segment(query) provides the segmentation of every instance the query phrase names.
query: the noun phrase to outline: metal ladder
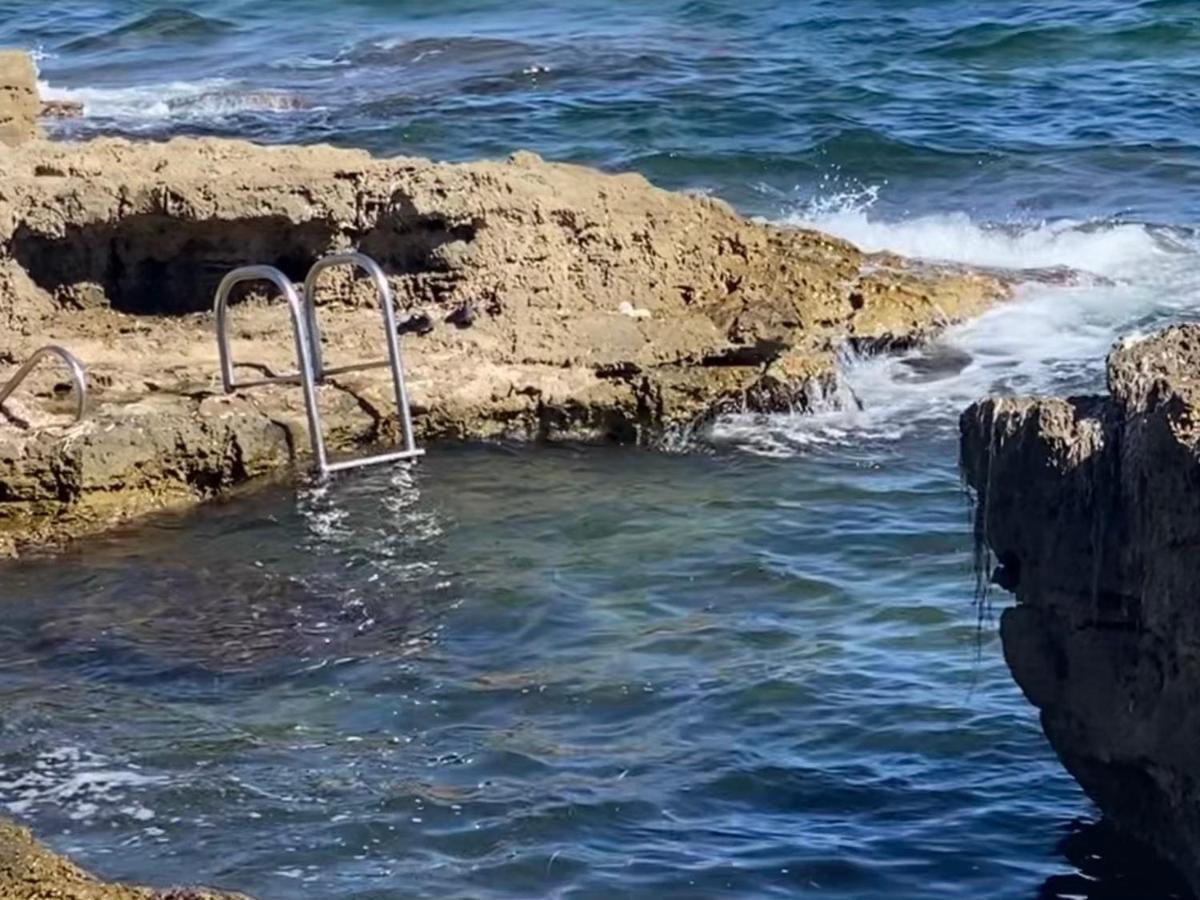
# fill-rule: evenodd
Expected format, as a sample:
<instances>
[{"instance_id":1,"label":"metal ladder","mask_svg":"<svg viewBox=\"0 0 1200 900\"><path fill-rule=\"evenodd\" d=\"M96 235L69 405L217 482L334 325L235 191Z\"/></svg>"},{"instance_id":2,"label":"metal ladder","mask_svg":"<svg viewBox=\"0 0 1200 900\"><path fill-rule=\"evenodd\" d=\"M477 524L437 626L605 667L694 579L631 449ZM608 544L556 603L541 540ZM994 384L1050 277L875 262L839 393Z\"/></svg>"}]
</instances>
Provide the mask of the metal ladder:
<instances>
[{"instance_id":1,"label":"metal ladder","mask_svg":"<svg viewBox=\"0 0 1200 900\"><path fill-rule=\"evenodd\" d=\"M75 406L75 420L73 424L77 424L84 418L87 396L87 382L85 369L80 361L69 351L60 345L46 345L35 351L0 390L0 407L19 386L38 363L47 356L56 356L64 363L71 377L76 401Z\"/></svg>"},{"instance_id":2,"label":"metal ladder","mask_svg":"<svg viewBox=\"0 0 1200 900\"><path fill-rule=\"evenodd\" d=\"M302 298L289 278L276 268L269 266L249 266L236 269L225 276L217 289L214 308L221 375L225 392L273 383L299 383L303 391L312 448L318 471L322 475L369 465L412 459L424 455L424 450L416 447L395 319L392 291L384 273L375 261L359 252L325 256L312 266L305 280ZM332 463L328 461L315 387L329 375L385 367L391 367L393 387L403 434L403 449ZM366 272L374 283L380 301L388 359L326 369L323 362L314 293L320 276L327 268L344 265L353 266ZM238 382L235 378L228 331L228 298L235 285L266 280L274 285L288 303L299 367L299 372Z\"/></svg>"}]
</instances>

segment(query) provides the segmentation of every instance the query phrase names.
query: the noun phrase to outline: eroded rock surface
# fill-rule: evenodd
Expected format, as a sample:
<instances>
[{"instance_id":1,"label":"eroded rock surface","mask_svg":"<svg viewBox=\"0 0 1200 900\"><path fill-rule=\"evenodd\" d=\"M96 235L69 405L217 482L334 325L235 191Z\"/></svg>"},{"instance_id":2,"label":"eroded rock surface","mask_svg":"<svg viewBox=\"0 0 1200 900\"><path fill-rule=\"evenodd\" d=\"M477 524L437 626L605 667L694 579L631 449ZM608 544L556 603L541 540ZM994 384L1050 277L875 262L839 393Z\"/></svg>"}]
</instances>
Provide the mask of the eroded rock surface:
<instances>
[{"instance_id":1,"label":"eroded rock surface","mask_svg":"<svg viewBox=\"0 0 1200 900\"><path fill-rule=\"evenodd\" d=\"M156 889L105 883L39 844L27 829L0 820L0 895L6 900L236 900L244 896L192 888Z\"/></svg>"},{"instance_id":2,"label":"eroded rock surface","mask_svg":"<svg viewBox=\"0 0 1200 900\"><path fill-rule=\"evenodd\" d=\"M0 49L0 145L12 145L32 139L38 135L37 119L41 110L36 81L36 71L29 55L20 51Z\"/></svg>"},{"instance_id":3,"label":"eroded rock surface","mask_svg":"<svg viewBox=\"0 0 1200 900\"><path fill-rule=\"evenodd\" d=\"M977 498L976 531L998 560L996 581L1015 592L1018 604L1004 611L1000 622L1005 654L1016 681L1040 712L1044 731L1065 765L1114 824L1171 859L1200 893L1200 633L1200 326L1182 326L1115 348L1108 361L1108 395L1065 399L991 399L972 406L962 417L962 465Z\"/></svg>"},{"instance_id":4,"label":"eroded rock surface","mask_svg":"<svg viewBox=\"0 0 1200 900\"><path fill-rule=\"evenodd\" d=\"M87 364L95 397L91 419L66 433L51 426L63 377L48 366L8 405L0 426L0 547L9 550L101 527L146 510L209 497L307 454L309 446L299 389L285 385L224 396L219 385L211 308L217 282L232 267L271 264L300 281L315 258L333 250L359 249L382 263L396 292L399 318L428 315L433 332L403 336L417 429L423 438L572 439L654 443L730 409L804 409L813 388L833 378L836 350L846 342L872 348L911 344L981 310L1007 292L999 277L919 265L888 254L869 255L829 235L750 222L719 201L658 190L639 175L609 175L520 153L509 161L451 165L323 147L263 147L223 139L180 139L158 144L105 139L83 144L32 143L0 151L0 377L50 339L67 345ZM396 427L386 370L335 377L320 390L331 448L388 440ZM383 356L379 310L367 285L344 272L327 273L320 317L327 361L332 365ZM233 311L234 355L248 375L296 370L285 305L250 294Z\"/></svg>"}]
</instances>

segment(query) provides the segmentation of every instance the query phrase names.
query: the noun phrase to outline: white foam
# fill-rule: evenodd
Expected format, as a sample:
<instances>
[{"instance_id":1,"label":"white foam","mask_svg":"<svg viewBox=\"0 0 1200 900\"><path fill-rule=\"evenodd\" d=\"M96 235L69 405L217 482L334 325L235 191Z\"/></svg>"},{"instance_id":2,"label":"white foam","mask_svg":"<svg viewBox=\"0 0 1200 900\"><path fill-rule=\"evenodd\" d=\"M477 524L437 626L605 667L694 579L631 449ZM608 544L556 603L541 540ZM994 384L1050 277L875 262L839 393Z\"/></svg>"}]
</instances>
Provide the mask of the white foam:
<instances>
[{"instance_id":1,"label":"white foam","mask_svg":"<svg viewBox=\"0 0 1200 900\"><path fill-rule=\"evenodd\" d=\"M849 206L813 215L809 211L787 218L787 223L815 227L844 238L871 252L886 250L913 257L1013 269L1065 267L1107 276L1118 275L1130 266L1160 257L1165 251L1146 226L1134 224L1090 223L1066 220L1028 225L980 225L962 212L925 216L899 222L873 220L867 207Z\"/></svg>"},{"instance_id":2,"label":"white foam","mask_svg":"<svg viewBox=\"0 0 1200 900\"><path fill-rule=\"evenodd\" d=\"M139 822L154 818L154 811L129 796L145 787L164 783L164 778L145 774L130 767L117 767L106 757L69 746L41 752L29 767L16 771L0 768L0 804L13 815L28 815L42 808L50 808L76 821L90 821L103 815L120 814Z\"/></svg>"},{"instance_id":3,"label":"white foam","mask_svg":"<svg viewBox=\"0 0 1200 900\"><path fill-rule=\"evenodd\" d=\"M786 218L786 223L814 227L839 235L870 251L888 250L916 257L1011 269L1071 268L1103 277L1065 285L1030 281L1020 287L1015 298L971 321L948 330L938 342L966 363L937 373L922 373L924 351L866 359L846 355L840 367L840 390L809 415L729 416L714 426L713 437L761 454L786 455L828 445L844 446L893 441L915 432L952 431L959 412L972 401L992 393L1041 393L1088 390L1100 387L1104 358L1112 344L1125 335L1139 335L1169 321L1189 318L1200 305L1200 241L1194 233L1130 223L1057 222L999 226L978 223L962 212L891 222L872 217L877 189L833 196Z\"/></svg>"},{"instance_id":4,"label":"white foam","mask_svg":"<svg viewBox=\"0 0 1200 900\"><path fill-rule=\"evenodd\" d=\"M43 98L81 103L86 117L111 119L125 122L142 123L169 120L181 121L214 119L240 112L288 112L309 107L301 97L280 91L243 89L226 79L213 78L190 82L185 81L120 88L60 88L39 80L39 86Z\"/></svg>"},{"instance_id":5,"label":"white foam","mask_svg":"<svg viewBox=\"0 0 1200 900\"><path fill-rule=\"evenodd\" d=\"M173 115L171 103L192 98L198 98L228 87L229 81L218 78L193 82L178 82L121 88L62 88L40 81L38 86L44 99L82 103L85 116L131 120L169 119Z\"/></svg>"}]
</instances>

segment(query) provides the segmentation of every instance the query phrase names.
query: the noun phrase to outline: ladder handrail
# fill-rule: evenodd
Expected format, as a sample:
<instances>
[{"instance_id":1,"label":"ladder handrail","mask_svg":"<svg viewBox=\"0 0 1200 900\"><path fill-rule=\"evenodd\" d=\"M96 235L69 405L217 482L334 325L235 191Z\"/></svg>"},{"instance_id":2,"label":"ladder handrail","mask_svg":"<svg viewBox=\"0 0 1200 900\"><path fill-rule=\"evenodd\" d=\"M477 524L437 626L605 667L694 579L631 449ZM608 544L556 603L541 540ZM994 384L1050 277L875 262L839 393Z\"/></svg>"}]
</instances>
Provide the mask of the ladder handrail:
<instances>
[{"instance_id":1,"label":"ladder handrail","mask_svg":"<svg viewBox=\"0 0 1200 900\"><path fill-rule=\"evenodd\" d=\"M74 426L84 418L87 395L87 385L86 372L81 362L69 351L60 345L52 344L43 346L35 351L0 390L0 406L16 390L41 359L50 355L56 356L64 363L70 374L76 398Z\"/></svg>"},{"instance_id":2,"label":"ladder handrail","mask_svg":"<svg viewBox=\"0 0 1200 900\"><path fill-rule=\"evenodd\" d=\"M405 450L410 453L416 450L408 395L395 317L393 292L385 274L376 261L362 253L348 252L322 257L310 269L303 284L311 353L315 376L318 381L324 381L326 375L320 343L321 337L316 311L316 287L320 276L326 269L337 266L353 266L365 271L373 282L380 301L388 358L386 363L391 369L393 385L404 438ZM376 365L368 363L361 367Z\"/></svg>"},{"instance_id":3,"label":"ladder handrail","mask_svg":"<svg viewBox=\"0 0 1200 900\"><path fill-rule=\"evenodd\" d=\"M275 267L259 265L235 269L223 278L217 290L214 308L221 373L225 392L230 393L239 388L264 383L296 381L297 376L303 389L311 443L319 471L324 474L328 467L319 411L316 400L313 363L311 357L311 343L308 333L305 306L292 281ZM288 304L293 327L295 345L300 369L298 375L281 376L240 384L235 380L228 331L228 297L233 288L239 284L253 281L268 281L276 286Z\"/></svg>"},{"instance_id":4,"label":"ladder handrail","mask_svg":"<svg viewBox=\"0 0 1200 900\"><path fill-rule=\"evenodd\" d=\"M295 285L283 272L272 266L249 266L236 269L225 276L218 287L214 303L215 324L222 382L226 393L263 384L298 383L302 386L313 453L320 476L363 465L411 459L424 455L424 450L416 449L396 330L392 294L385 275L375 262L362 254L350 253L325 257L314 264L307 277L302 298ZM328 374L321 360L320 341L315 309L315 285L319 274L331 265L355 265L367 271L374 281L381 300L389 359L383 362L354 365L336 371L391 365L398 407L404 428L405 449L329 464L316 394L316 384ZM251 281L268 281L276 287L288 303L299 368L299 372L239 382L235 378L229 335L228 306L229 295L236 285Z\"/></svg>"}]
</instances>

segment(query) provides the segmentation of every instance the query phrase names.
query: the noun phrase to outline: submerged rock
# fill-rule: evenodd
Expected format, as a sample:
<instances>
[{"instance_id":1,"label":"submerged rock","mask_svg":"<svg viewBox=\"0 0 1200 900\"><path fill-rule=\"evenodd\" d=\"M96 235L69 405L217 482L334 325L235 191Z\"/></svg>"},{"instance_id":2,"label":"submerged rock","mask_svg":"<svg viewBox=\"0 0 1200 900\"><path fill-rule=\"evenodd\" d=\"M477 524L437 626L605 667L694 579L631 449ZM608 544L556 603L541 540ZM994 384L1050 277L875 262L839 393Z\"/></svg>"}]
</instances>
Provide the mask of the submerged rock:
<instances>
[{"instance_id":1,"label":"submerged rock","mask_svg":"<svg viewBox=\"0 0 1200 900\"><path fill-rule=\"evenodd\" d=\"M156 889L105 883L39 844L27 829L0 820L0 895L6 900L118 900L236 900L245 896L202 889L184 888Z\"/></svg>"},{"instance_id":2,"label":"submerged rock","mask_svg":"<svg viewBox=\"0 0 1200 900\"><path fill-rule=\"evenodd\" d=\"M1147 339L1124 342L1108 358L1108 396L1030 399L992 399L973 405L962 417L962 466L976 497L975 536L999 561L994 580L1016 593L1017 605L1003 611L1001 631L1006 659L1025 696L1040 710L1043 730L1066 767L1118 829L1148 844L1179 867L1195 891L1200 892L1200 666L1200 360L1200 326L1178 326Z\"/></svg>"},{"instance_id":3,"label":"submerged rock","mask_svg":"<svg viewBox=\"0 0 1200 900\"><path fill-rule=\"evenodd\" d=\"M168 99L165 105L173 112L180 113L227 114L241 112L281 112L312 109L312 104L303 97L289 93L278 91L225 90L208 92L195 95Z\"/></svg>"},{"instance_id":4,"label":"submerged rock","mask_svg":"<svg viewBox=\"0 0 1200 900\"><path fill-rule=\"evenodd\" d=\"M41 105L39 114L41 118L50 118L61 119L82 117L85 113L84 103L78 101L64 100L43 100Z\"/></svg>"},{"instance_id":5,"label":"submerged rock","mask_svg":"<svg viewBox=\"0 0 1200 900\"><path fill-rule=\"evenodd\" d=\"M612 440L650 445L731 409L803 410L813 385L831 382L840 345L911 346L1008 295L1003 279L868 253L827 234L748 221L719 201L658 190L638 174L612 175L519 153L508 161L450 165L325 147L267 147L218 139L177 139L157 144L108 139L78 144L35 142L0 153L0 378L42 343L61 341L85 361L92 381L92 416L72 431L18 426L55 424L44 400L23 391L4 408L20 416L0 416L0 552L90 531L148 510L208 498L307 455L309 444L300 390L283 384L224 396L218 376L211 306L219 278L236 266L269 263L300 282L314 259L333 250L359 249L383 265L396 296L398 322L466 322L403 337L416 429L424 439ZM380 316L370 285L344 270L323 275L320 314L325 359L331 367L385 356ZM331 377L319 390L331 450L390 439L398 428L386 369ZM297 368L285 306L250 291L232 310L233 354L247 372L284 374ZM51 398L63 376L47 366L30 383L33 394Z\"/></svg>"}]
</instances>

